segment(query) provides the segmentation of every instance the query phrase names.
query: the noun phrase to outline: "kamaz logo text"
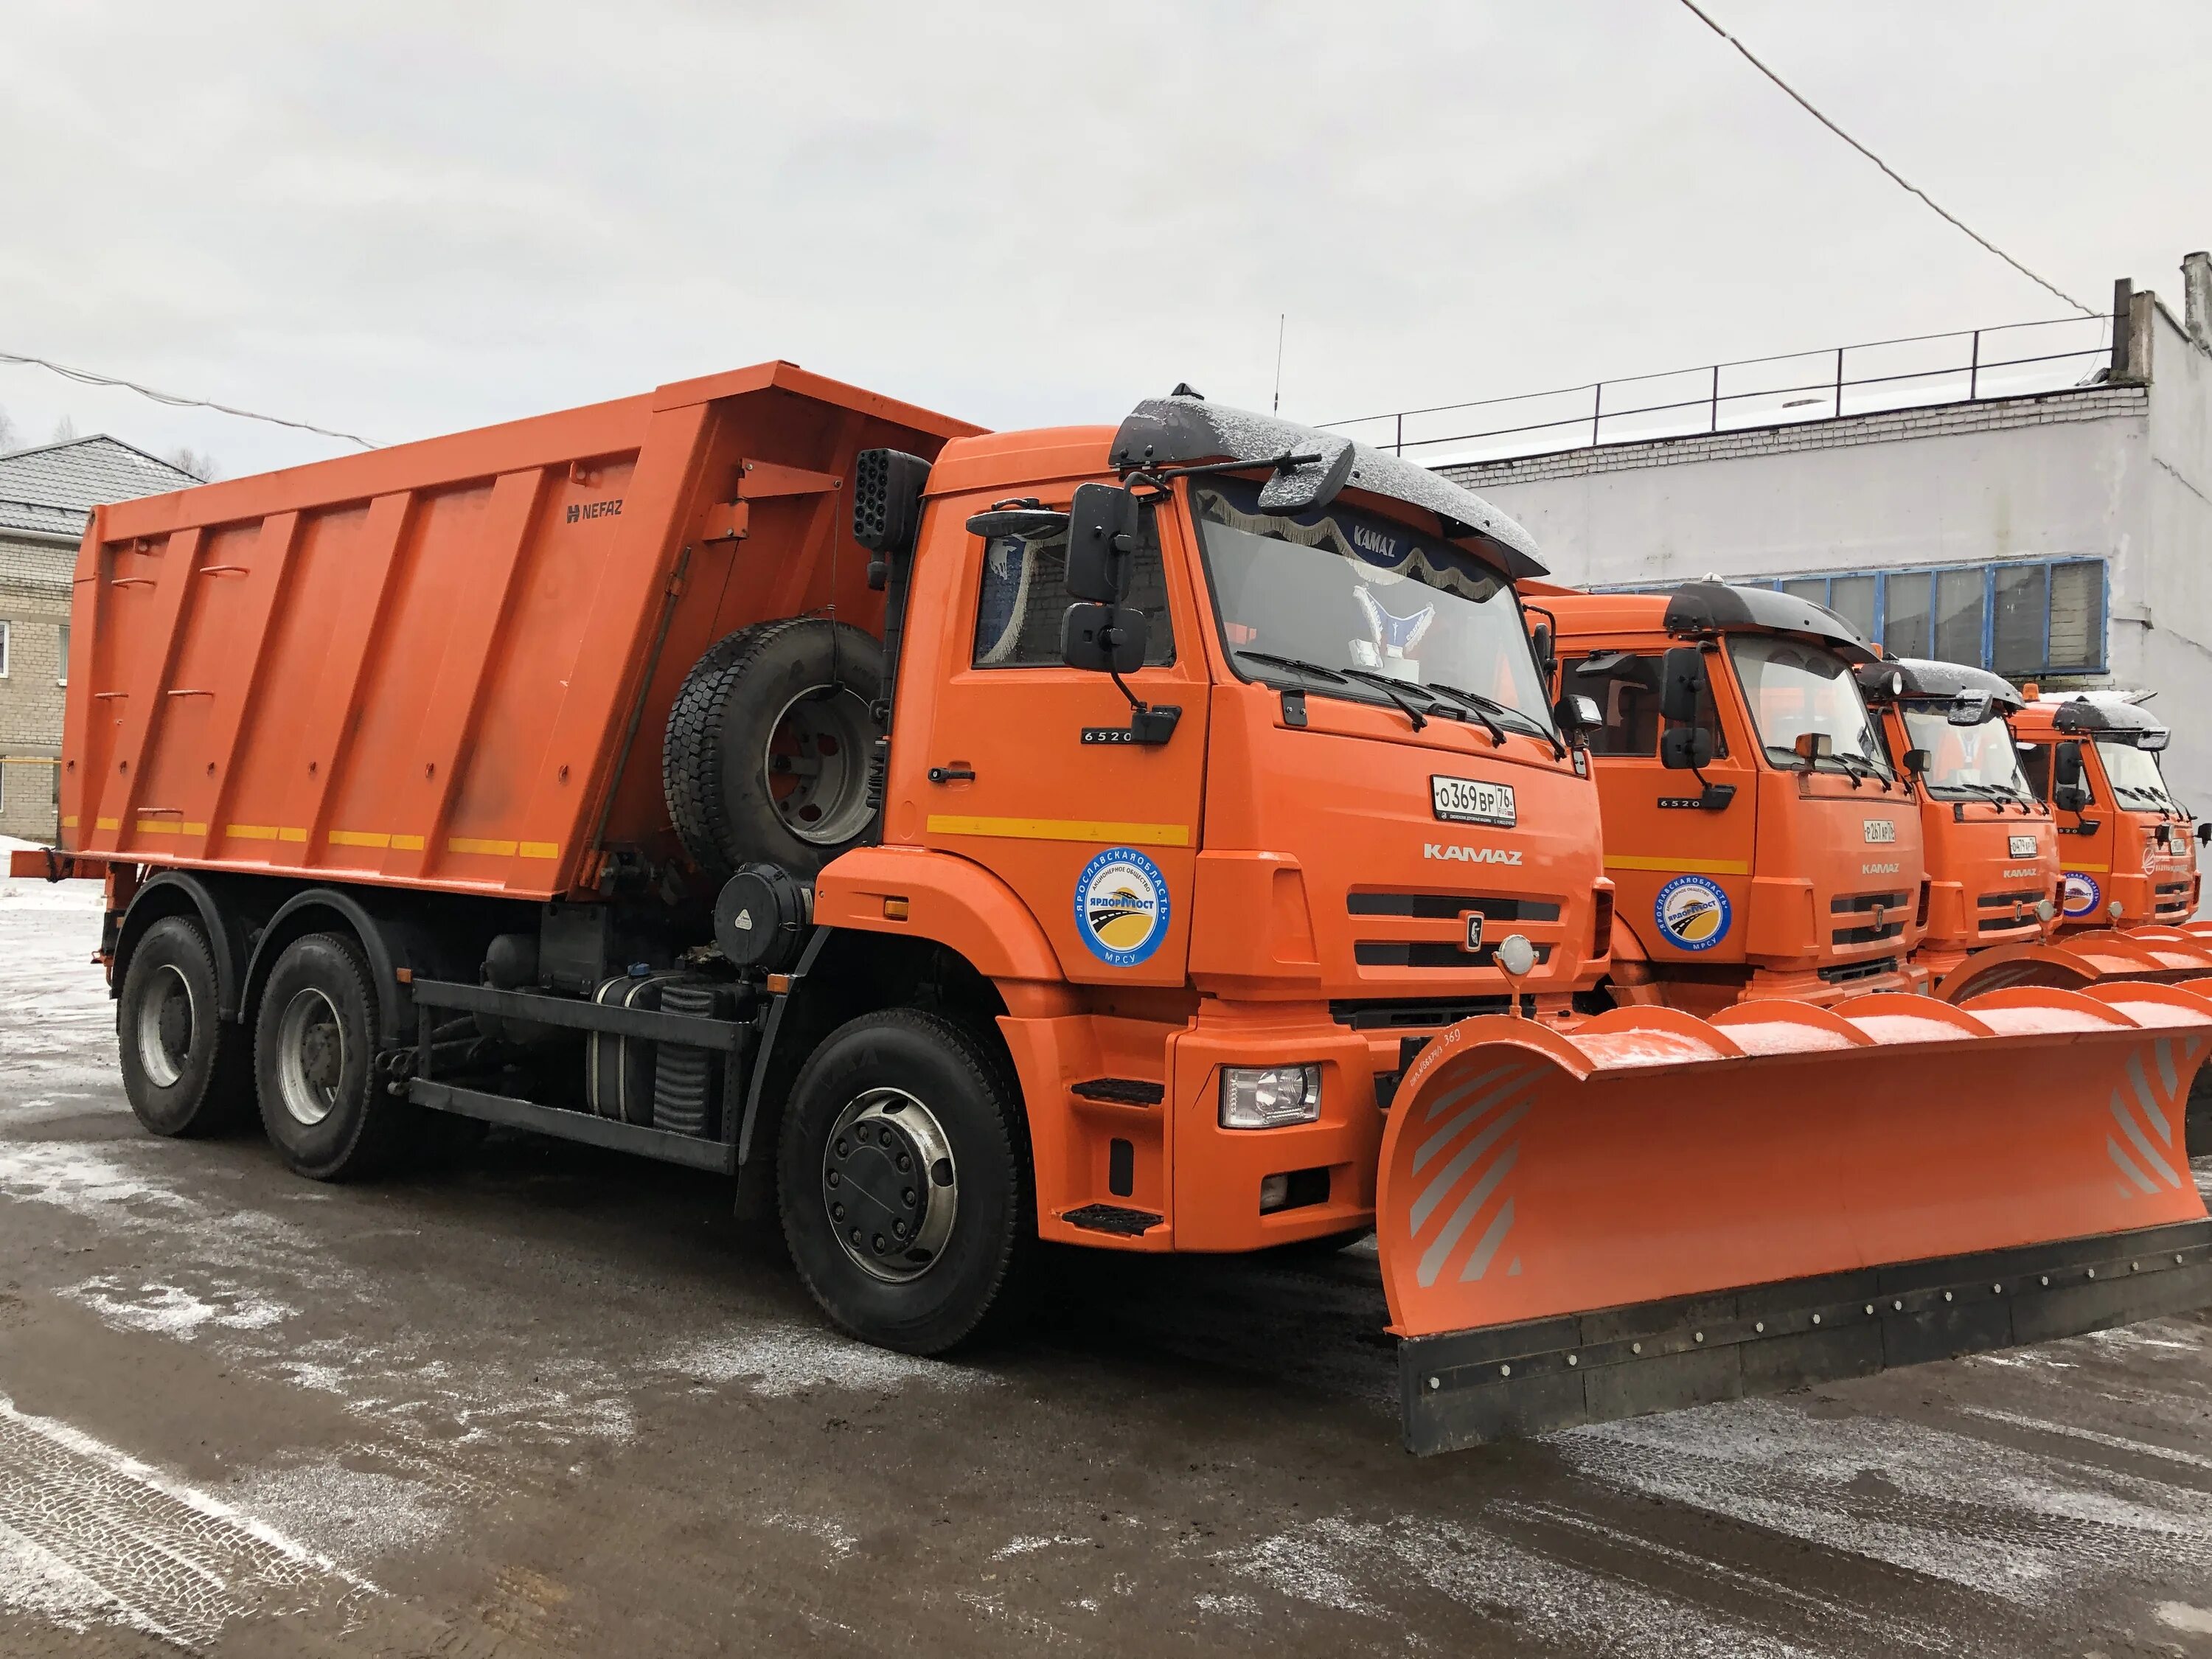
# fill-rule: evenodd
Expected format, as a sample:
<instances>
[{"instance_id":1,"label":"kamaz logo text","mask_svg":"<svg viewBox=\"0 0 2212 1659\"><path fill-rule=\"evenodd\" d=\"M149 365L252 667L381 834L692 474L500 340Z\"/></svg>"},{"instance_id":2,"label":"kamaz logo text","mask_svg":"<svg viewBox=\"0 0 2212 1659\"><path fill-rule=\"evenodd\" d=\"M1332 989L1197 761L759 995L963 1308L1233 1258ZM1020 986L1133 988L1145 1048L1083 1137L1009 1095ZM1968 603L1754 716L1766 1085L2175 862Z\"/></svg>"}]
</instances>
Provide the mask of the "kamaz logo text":
<instances>
[{"instance_id":1,"label":"kamaz logo text","mask_svg":"<svg viewBox=\"0 0 2212 1659\"><path fill-rule=\"evenodd\" d=\"M1394 561L1397 544L1395 538L1384 536L1365 526L1354 525L1352 534L1355 545L1387 561Z\"/></svg>"},{"instance_id":2,"label":"kamaz logo text","mask_svg":"<svg viewBox=\"0 0 2212 1659\"><path fill-rule=\"evenodd\" d=\"M1519 866L1522 860L1522 850L1437 843L1425 843L1423 857L1432 860L1514 866Z\"/></svg>"}]
</instances>

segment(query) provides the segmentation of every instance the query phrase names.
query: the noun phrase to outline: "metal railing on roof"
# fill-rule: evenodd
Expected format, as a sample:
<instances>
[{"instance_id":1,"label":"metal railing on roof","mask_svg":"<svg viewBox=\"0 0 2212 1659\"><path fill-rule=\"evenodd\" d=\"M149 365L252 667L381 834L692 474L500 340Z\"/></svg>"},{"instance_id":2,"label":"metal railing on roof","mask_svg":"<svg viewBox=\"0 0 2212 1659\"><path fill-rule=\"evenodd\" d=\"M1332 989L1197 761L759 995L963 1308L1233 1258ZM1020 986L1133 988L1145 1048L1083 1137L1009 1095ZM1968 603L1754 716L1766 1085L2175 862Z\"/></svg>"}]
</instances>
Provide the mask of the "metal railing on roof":
<instances>
[{"instance_id":1,"label":"metal railing on roof","mask_svg":"<svg viewBox=\"0 0 2212 1659\"><path fill-rule=\"evenodd\" d=\"M1733 431L1877 412L2034 395L2094 384L2112 359L2111 319L2068 317L1872 342L1629 377L1532 393L1393 411L1320 424L1431 466L1504 459L1661 438ZM1658 401L1620 403L1632 386Z\"/></svg>"}]
</instances>

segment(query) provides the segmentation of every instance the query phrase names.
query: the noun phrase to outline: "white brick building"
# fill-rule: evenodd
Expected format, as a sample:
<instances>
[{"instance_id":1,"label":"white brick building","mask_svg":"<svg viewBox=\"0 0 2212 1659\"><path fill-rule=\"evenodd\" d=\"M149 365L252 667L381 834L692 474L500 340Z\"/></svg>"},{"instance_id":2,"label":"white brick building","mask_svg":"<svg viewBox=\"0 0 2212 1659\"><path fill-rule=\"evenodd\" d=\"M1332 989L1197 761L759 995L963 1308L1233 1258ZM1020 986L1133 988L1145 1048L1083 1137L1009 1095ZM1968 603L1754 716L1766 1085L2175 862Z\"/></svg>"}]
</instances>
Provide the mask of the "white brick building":
<instances>
[{"instance_id":1,"label":"white brick building","mask_svg":"<svg viewBox=\"0 0 2212 1659\"><path fill-rule=\"evenodd\" d=\"M2153 690L2175 734L2164 762L2172 787L2201 816L2212 816L2212 260L2199 253L2185 263L2185 321L2149 294L2121 285L2109 336L2087 323L2094 356L2073 351L2042 390L2013 396L1984 354L1991 331L1974 337L1979 382L1969 380L1962 345L1955 381L1900 373L1940 388L1912 407L1852 411L1858 397L1834 353L1836 390L1820 386L1790 404L1769 395L1761 424L1726 430L1732 397L1716 370L1711 429L1439 467L1517 518L1533 534L1559 580L1582 586L1655 586L1708 574L1781 586L1832 606L1895 653L1961 659L2047 687L2112 684ZM1708 424L1701 370L1690 394L1663 406L1674 423ZM1583 388L1575 432L1597 434L1594 388ZM1779 416L1796 404L1812 405L1812 419ZM1603 419L1616 420L1607 385Z\"/></svg>"},{"instance_id":2,"label":"white brick building","mask_svg":"<svg viewBox=\"0 0 2212 1659\"><path fill-rule=\"evenodd\" d=\"M56 759L61 750L73 567L91 506L173 490L198 483L187 473L111 437L96 435L0 455L0 834L42 842L54 839L58 823Z\"/></svg>"}]
</instances>

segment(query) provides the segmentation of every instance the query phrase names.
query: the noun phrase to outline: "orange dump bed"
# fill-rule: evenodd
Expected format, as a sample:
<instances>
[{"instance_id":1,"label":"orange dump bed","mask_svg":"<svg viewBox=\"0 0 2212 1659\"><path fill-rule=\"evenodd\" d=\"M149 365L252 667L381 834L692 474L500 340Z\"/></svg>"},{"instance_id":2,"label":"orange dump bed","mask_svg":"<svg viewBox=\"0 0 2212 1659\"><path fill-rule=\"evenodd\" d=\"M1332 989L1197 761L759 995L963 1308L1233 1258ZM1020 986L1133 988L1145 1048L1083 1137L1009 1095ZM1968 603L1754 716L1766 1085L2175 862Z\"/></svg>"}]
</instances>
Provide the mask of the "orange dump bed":
<instances>
[{"instance_id":1,"label":"orange dump bed","mask_svg":"<svg viewBox=\"0 0 2212 1659\"><path fill-rule=\"evenodd\" d=\"M73 620L78 670L68 690L60 842L65 849L184 865L545 898L593 883L601 847L633 846L656 858L675 851L662 800L659 737L681 677L714 638L752 621L818 611L879 632L883 599L866 585L869 555L851 540L846 483L857 450L887 446L927 456L977 428L774 362L609 403L95 510L76 566Z\"/></svg>"}]
</instances>

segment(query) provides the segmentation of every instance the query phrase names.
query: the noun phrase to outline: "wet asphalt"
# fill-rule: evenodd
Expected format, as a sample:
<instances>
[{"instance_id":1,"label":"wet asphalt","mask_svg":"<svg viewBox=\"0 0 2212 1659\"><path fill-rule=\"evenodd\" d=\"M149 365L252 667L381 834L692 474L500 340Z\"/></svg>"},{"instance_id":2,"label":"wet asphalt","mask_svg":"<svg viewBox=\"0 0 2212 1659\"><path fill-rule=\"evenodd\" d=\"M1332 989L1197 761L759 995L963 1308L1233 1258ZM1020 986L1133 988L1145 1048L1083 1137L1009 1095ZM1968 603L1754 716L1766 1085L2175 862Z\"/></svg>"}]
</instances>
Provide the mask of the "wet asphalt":
<instances>
[{"instance_id":1,"label":"wet asphalt","mask_svg":"<svg viewBox=\"0 0 2212 1659\"><path fill-rule=\"evenodd\" d=\"M956 1363L916 1361L855 1346L825 1327L772 1245L738 1226L717 1180L510 1133L459 1162L369 1187L323 1188L289 1177L258 1139L178 1144L139 1131L116 1079L110 1006L88 957L98 928L94 889L0 882L0 1655L680 1656L745 1652L1956 1656L2212 1654L2212 1324L2200 1317L1425 1461L1399 1449L1393 1360L1372 1255L1355 1251L1319 1264L1056 1256L1045 1310L1019 1336Z\"/></svg>"}]
</instances>

